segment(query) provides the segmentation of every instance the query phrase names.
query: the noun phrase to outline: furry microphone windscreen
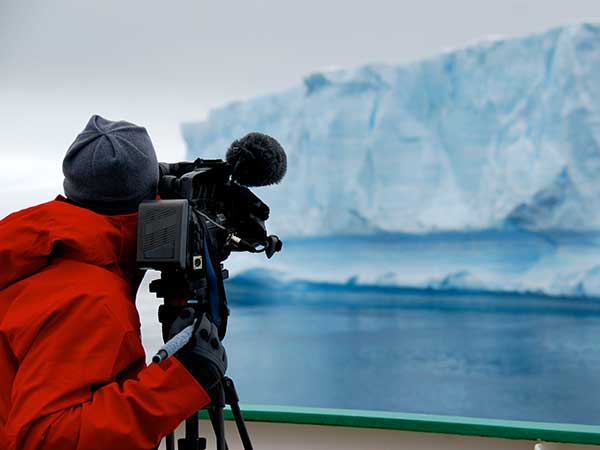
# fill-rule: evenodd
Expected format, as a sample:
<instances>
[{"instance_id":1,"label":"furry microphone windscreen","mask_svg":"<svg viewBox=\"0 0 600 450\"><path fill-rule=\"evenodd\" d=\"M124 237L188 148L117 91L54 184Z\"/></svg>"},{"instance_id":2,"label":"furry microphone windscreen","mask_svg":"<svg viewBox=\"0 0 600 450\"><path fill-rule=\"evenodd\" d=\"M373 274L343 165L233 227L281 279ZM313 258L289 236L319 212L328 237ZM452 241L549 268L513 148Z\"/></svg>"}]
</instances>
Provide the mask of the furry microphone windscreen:
<instances>
[{"instance_id":1,"label":"furry microphone windscreen","mask_svg":"<svg viewBox=\"0 0 600 450\"><path fill-rule=\"evenodd\" d=\"M277 140L270 136L256 132L252 132L240 139L233 142L228 150L226 154L226 160L233 168L232 179L242 185L249 186L264 186L279 183L286 173L287 167L287 158L284 150Z\"/></svg>"}]
</instances>

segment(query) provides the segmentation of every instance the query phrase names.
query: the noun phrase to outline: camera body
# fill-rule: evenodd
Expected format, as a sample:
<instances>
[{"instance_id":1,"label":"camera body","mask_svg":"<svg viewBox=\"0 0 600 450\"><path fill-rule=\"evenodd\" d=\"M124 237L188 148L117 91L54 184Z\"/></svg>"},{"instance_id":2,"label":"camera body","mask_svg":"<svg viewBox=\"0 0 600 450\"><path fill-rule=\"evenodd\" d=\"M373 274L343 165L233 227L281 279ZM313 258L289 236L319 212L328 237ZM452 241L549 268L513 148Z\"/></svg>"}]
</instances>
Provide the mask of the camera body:
<instances>
[{"instance_id":1,"label":"camera body","mask_svg":"<svg viewBox=\"0 0 600 450\"><path fill-rule=\"evenodd\" d=\"M247 188L232 180L232 167L225 160L199 160L172 164L160 163L159 194L160 200L142 202L139 207L137 253L137 262L140 267L161 271L161 279L151 283L151 291L164 298L165 303L159 312L159 320L164 323L169 321L181 306L192 306L207 313L220 330L221 339L225 335L228 310L223 281L229 274L222 264L229 256L232 251L265 252L268 258L282 249L282 243L277 236L268 236L264 222L269 218L269 207Z\"/></svg>"}]
</instances>

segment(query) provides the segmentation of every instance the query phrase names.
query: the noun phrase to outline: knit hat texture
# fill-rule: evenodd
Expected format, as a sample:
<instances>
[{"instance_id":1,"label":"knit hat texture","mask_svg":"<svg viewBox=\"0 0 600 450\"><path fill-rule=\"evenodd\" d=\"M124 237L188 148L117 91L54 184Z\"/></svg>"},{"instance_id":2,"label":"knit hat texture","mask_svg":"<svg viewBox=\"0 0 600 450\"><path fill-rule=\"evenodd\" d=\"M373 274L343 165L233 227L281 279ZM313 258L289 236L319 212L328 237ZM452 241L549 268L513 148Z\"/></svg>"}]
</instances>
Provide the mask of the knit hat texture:
<instances>
[{"instance_id":1,"label":"knit hat texture","mask_svg":"<svg viewBox=\"0 0 600 450\"><path fill-rule=\"evenodd\" d=\"M102 213L113 214L135 213L141 201L156 198L159 170L155 151L146 129L125 121L111 121L94 114L90 119L85 128L76 138L68 150L63 162L63 173L65 177L63 185L67 198L82 206Z\"/></svg>"}]
</instances>

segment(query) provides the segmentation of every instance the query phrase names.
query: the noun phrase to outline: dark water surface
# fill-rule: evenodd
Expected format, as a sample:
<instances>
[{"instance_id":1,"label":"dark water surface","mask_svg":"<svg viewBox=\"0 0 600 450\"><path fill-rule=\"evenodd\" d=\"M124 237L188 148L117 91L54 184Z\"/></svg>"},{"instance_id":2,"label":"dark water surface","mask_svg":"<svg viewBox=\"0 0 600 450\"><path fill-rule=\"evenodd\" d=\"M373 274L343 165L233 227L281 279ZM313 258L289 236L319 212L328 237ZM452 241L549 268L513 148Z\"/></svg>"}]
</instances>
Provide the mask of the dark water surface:
<instances>
[{"instance_id":1,"label":"dark water surface","mask_svg":"<svg viewBox=\"0 0 600 450\"><path fill-rule=\"evenodd\" d=\"M525 420L600 424L600 303L596 301L524 296L422 292L316 285L270 288L266 286L229 282L228 289L232 312L226 343L230 361L229 375L236 380L242 402L253 403L382 410Z\"/></svg>"}]
</instances>

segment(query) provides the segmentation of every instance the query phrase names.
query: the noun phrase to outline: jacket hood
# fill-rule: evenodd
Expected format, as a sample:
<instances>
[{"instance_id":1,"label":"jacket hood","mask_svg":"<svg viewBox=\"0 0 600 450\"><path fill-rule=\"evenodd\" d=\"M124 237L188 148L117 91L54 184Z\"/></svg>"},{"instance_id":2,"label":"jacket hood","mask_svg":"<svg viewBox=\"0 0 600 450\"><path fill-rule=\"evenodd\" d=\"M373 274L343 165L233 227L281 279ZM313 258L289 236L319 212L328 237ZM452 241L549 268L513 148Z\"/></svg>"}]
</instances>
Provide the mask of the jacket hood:
<instances>
[{"instance_id":1,"label":"jacket hood","mask_svg":"<svg viewBox=\"0 0 600 450\"><path fill-rule=\"evenodd\" d=\"M64 258L101 267L113 272L132 284L132 293L135 294L144 272L136 268L136 244L138 213L110 216L99 214L71 203L60 195L55 200L14 213L0 221L0 290L41 270L51 263L53 259Z\"/></svg>"}]
</instances>

